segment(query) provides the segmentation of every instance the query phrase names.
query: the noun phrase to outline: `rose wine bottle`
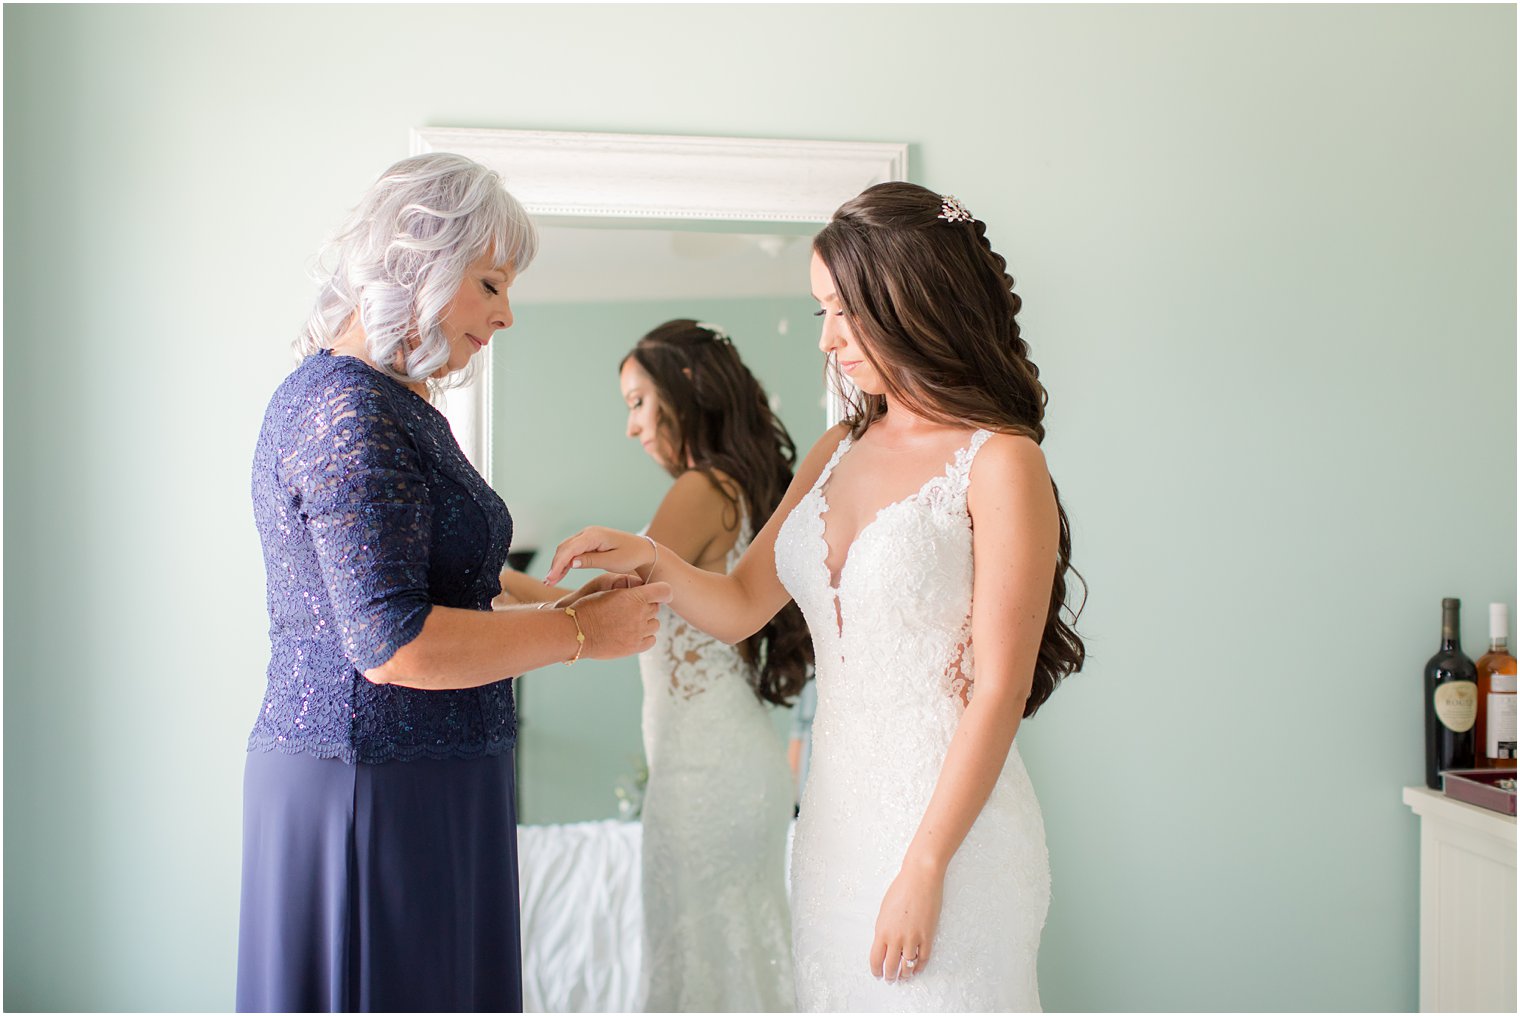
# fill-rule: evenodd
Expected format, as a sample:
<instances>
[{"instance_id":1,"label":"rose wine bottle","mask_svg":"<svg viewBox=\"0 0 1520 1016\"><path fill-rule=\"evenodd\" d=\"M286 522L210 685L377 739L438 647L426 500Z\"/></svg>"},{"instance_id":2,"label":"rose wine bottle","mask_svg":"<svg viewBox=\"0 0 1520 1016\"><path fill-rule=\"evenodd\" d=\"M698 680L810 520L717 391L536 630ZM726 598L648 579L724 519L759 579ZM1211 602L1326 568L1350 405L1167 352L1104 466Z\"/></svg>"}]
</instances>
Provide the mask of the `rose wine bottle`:
<instances>
[{"instance_id":1,"label":"rose wine bottle","mask_svg":"<svg viewBox=\"0 0 1520 1016\"><path fill-rule=\"evenodd\" d=\"M1516 658L1507 651L1508 621L1507 604L1495 603L1490 605L1490 638L1489 651L1477 661L1477 717L1474 729L1475 741L1476 767L1511 768L1516 767L1517 695Z\"/></svg>"},{"instance_id":2,"label":"rose wine bottle","mask_svg":"<svg viewBox=\"0 0 1520 1016\"><path fill-rule=\"evenodd\" d=\"M1473 768L1475 757L1474 727L1477 714L1477 671L1473 661L1463 654L1460 647L1460 599L1446 597L1442 602L1442 636L1440 650L1427 662L1424 673L1427 787L1442 790L1442 770Z\"/></svg>"}]
</instances>

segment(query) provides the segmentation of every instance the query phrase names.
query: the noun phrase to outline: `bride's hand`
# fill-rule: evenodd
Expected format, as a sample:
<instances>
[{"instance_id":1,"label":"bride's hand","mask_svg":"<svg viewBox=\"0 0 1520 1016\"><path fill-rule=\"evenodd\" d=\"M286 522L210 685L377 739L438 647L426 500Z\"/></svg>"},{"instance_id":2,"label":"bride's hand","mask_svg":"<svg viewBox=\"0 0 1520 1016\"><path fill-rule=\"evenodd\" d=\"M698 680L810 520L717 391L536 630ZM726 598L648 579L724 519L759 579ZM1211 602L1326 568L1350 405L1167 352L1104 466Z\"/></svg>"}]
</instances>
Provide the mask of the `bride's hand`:
<instances>
[{"instance_id":1,"label":"bride's hand","mask_svg":"<svg viewBox=\"0 0 1520 1016\"><path fill-rule=\"evenodd\" d=\"M556 609L574 605L583 598L596 593L610 590L632 588L643 585L643 579L635 574L622 574L609 572L595 577L578 589L553 602L552 606Z\"/></svg>"},{"instance_id":2,"label":"bride's hand","mask_svg":"<svg viewBox=\"0 0 1520 1016\"><path fill-rule=\"evenodd\" d=\"M589 527L563 541L557 548L544 582L554 585L572 568L596 568L612 572L630 573L639 568L653 563L654 551L649 540L642 536L602 527Z\"/></svg>"},{"instance_id":3,"label":"bride's hand","mask_svg":"<svg viewBox=\"0 0 1520 1016\"><path fill-rule=\"evenodd\" d=\"M887 890L876 923L869 963L873 976L891 981L910 978L924 970L928 962L942 904L943 875L936 871L903 867Z\"/></svg>"}]
</instances>

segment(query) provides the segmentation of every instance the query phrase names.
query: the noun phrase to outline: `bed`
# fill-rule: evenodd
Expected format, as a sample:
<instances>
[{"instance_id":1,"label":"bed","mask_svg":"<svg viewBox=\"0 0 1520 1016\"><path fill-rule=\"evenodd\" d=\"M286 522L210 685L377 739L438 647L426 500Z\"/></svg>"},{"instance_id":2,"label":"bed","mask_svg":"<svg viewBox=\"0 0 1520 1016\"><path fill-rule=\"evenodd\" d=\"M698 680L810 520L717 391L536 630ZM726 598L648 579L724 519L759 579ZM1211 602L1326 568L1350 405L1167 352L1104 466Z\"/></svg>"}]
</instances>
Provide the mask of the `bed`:
<instances>
[{"instance_id":1,"label":"bed","mask_svg":"<svg viewBox=\"0 0 1520 1016\"><path fill-rule=\"evenodd\" d=\"M640 895L641 824L609 820L555 825L527 825L518 827L524 1004L525 1012L626 1012L639 1010L639 977L642 947L642 911Z\"/></svg>"},{"instance_id":2,"label":"bed","mask_svg":"<svg viewBox=\"0 0 1520 1016\"><path fill-rule=\"evenodd\" d=\"M641 824L607 820L554 825L524 825L518 827L524 1004L524 1012L629 1012L641 1009L642 908L640 891Z\"/></svg>"}]
</instances>

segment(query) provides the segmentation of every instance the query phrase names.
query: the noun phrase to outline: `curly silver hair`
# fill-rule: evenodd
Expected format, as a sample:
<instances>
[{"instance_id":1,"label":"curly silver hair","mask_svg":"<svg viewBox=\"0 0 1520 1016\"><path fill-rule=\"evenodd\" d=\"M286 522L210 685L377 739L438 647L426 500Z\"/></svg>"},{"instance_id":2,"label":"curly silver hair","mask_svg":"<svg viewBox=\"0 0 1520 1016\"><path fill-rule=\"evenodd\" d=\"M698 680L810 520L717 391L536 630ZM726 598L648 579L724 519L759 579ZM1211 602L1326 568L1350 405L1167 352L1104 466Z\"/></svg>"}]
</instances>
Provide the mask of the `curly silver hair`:
<instances>
[{"instance_id":1,"label":"curly silver hair","mask_svg":"<svg viewBox=\"0 0 1520 1016\"><path fill-rule=\"evenodd\" d=\"M423 382L448 361L449 347L439 324L463 282L467 267L491 250L495 268L510 264L516 274L525 270L537 252L538 234L521 205L505 189L498 173L460 155L434 152L402 160L385 171L319 254L315 273L321 289L303 334L293 344L300 357L331 347L355 310L366 333L368 352L377 368L404 383ZM448 377L447 386L466 383L472 370Z\"/></svg>"}]
</instances>

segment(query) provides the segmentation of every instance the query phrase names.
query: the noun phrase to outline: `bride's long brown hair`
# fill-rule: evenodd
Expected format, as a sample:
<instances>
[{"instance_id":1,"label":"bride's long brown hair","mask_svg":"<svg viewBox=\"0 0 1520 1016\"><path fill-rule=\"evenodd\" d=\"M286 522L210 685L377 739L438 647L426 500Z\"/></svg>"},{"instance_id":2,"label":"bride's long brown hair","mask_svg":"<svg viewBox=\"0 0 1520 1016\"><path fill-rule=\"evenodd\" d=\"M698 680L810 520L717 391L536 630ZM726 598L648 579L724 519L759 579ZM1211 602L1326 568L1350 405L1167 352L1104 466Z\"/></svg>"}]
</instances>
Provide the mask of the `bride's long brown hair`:
<instances>
[{"instance_id":1,"label":"bride's long brown hair","mask_svg":"<svg viewBox=\"0 0 1520 1016\"><path fill-rule=\"evenodd\" d=\"M662 412L657 425L669 435L674 454L666 470L676 477L692 468L703 473L729 504L736 525L741 508L747 508L753 530L757 533L774 513L792 479L796 450L788 431L772 411L764 389L742 361L727 334L691 319L674 319L650 330L624 359L636 361L656 387ZM751 664L751 685L760 700L788 706L806 684L813 659L812 642L799 607L790 601L772 620L739 646L742 657ZM737 492L717 479L717 470L737 484Z\"/></svg>"},{"instance_id":2,"label":"bride's long brown hair","mask_svg":"<svg viewBox=\"0 0 1520 1016\"><path fill-rule=\"evenodd\" d=\"M948 207L943 196L913 183L892 182L875 185L840 207L814 241L814 249L830 271L845 313L867 359L894 398L917 415L939 423L977 427L1044 440L1043 416L1048 397L1015 317L1022 307L1004 258L989 245L984 222ZM1032 717L1064 677L1082 669L1086 646L1073 627L1081 610L1066 606L1066 574L1072 572L1070 526L1053 481L1059 520L1058 558L1033 684L1023 715ZM843 384L836 365L830 368L830 384L845 395L850 433L858 437L887 412L885 397L866 396Z\"/></svg>"}]
</instances>

